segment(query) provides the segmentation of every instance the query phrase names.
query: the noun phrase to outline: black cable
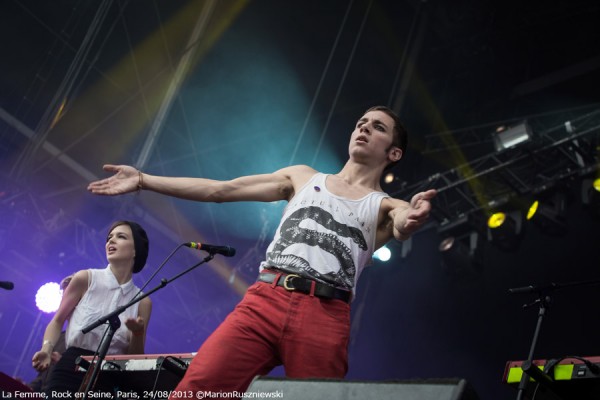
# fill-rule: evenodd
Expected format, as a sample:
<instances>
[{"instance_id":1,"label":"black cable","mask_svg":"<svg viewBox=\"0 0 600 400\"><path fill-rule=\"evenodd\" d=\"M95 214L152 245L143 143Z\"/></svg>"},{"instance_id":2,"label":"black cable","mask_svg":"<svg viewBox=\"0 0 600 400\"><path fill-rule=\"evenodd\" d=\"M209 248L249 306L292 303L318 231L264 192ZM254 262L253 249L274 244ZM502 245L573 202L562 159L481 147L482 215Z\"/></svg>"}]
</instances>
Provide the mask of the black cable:
<instances>
[{"instance_id":1,"label":"black cable","mask_svg":"<svg viewBox=\"0 0 600 400\"><path fill-rule=\"evenodd\" d=\"M163 359L161 363L165 370L167 370L178 376L179 378L183 378L188 366L184 361L176 357L172 356L168 356Z\"/></svg>"},{"instance_id":2,"label":"black cable","mask_svg":"<svg viewBox=\"0 0 600 400\"><path fill-rule=\"evenodd\" d=\"M154 383L153 382L152 392L156 393L156 389L159 379L160 374L163 369L167 370L178 376L181 380L187 369L188 365L182 360L176 357L172 356L167 356L165 357L160 357L157 365L158 371L156 375Z\"/></svg>"},{"instance_id":3,"label":"black cable","mask_svg":"<svg viewBox=\"0 0 600 400\"><path fill-rule=\"evenodd\" d=\"M182 247L185 245L181 244L175 248L160 265L157 269L140 289L132 299L133 300L137 298L140 294L142 294L143 289L147 287L148 285L156 275L164 266L169 259Z\"/></svg>"},{"instance_id":4,"label":"black cable","mask_svg":"<svg viewBox=\"0 0 600 400\"><path fill-rule=\"evenodd\" d=\"M158 382L159 377L162 369L162 364L164 361L164 359L162 359L157 365L157 371L156 375L152 388L151 392L154 393L156 393L156 389Z\"/></svg>"},{"instance_id":5,"label":"black cable","mask_svg":"<svg viewBox=\"0 0 600 400\"><path fill-rule=\"evenodd\" d=\"M577 356L565 356L556 359L552 359L548 361L544 368L544 372L549 375L551 375L555 367L562 361L566 359L576 359L582 361L590 371L595 375L600 375L600 367L587 359L583 357Z\"/></svg>"}]
</instances>

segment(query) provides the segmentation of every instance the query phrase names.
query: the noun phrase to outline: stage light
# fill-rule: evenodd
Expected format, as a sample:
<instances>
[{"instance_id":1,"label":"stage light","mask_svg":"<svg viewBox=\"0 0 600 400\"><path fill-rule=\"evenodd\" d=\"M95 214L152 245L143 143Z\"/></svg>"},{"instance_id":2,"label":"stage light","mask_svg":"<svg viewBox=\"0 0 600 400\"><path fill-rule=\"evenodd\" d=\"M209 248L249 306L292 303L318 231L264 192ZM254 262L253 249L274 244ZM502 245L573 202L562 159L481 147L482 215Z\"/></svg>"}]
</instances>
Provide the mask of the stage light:
<instances>
[{"instance_id":1,"label":"stage light","mask_svg":"<svg viewBox=\"0 0 600 400\"><path fill-rule=\"evenodd\" d=\"M533 218L537 211L539 206L539 202L538 200L534 200L530 205L527 211L526 219L529 220L530 220Z\"/></svg>"},{"instance_id":2,"label":"stage light","mask_svg":"<svg viewBox=\"0 0 600 400\"><path fill-rule=\"evenodd\" d=\"M440 242L439 249L441 252L445 252L451 249L454 245L456 241L456 238L452 236L445 238Z\"/></svg>"},{"instance_id":3,"label":"stage light","mask_svg":"<svg viewBox=\"0 0 600 400\"><path fill-rule=\"evenodd\" d=\"M600 218L600 178L596 178L592 179L584 179L582 182L582 189L581 198L584 205L590 212L595 218Z\"/></svg>"},{"instance_id":4,"label":"stage light","mask_svg":"<svg viewBox=\"0 0 600 400\"><path fill-rule=\"evenodd\" d=\"M47 313L51 313L56 311L59 307L62 296L63 291L61 289L59 284L54 282L50 282L52 283L47 283L41 286L38 290L35 297L36 305L40 311Z\"/></svg>"},{"instance_id":5,"label":"stage light","mask_svg":"<svg viewBox=\"0 0 600 400\"><path fill-rule=\"evenodd\" d=\"M530 127L526 121L507 128L503 126L498 128L493 135L493 140L497 152L502 151L531 141L532 137L532 132Z\"/></svg>"},{"instance_id":6,"label":"stage light","mask_svg":"<svg viewBox=\"0 0 600 400\"><path fill-rule=\"evenodd\" d=\"M384 177L384 182L387 184L389 184L393 182L395 178L394 173L390 172L388 172Z\"/></svg>"},{"instance_id":7,"label":"stage light","mask_svg":"<svg viewBox=\"0 0 600 400\"><path fill-rule=\"evenodd\" d=\"M438 247L442 260L442 266L446 272L457 275L463 275L480 271L483 264L481 254L480 238L485 231L484 227L480 226L479 218L473 214L462 215L455 219L450 221L445 221L438 226L438 234L441 239Z\"/></svg>"},{"instance_id":8,"label":"stage light","mask_svg":"<svg viewBox=\"0 0 600 400\"><path fill-rule=\"evenodd\" d=\"M488 239L496 246L505 251L513 251L517 250L520 244L520 239L522 228L521 213L518 211L512 211L508 212L498 212L491 214L488 220Z\"/></svg>"},{"instance_id":9,"label":"stage light","mask_svg":"<svg viewBox=\"0 0 600 400\"><path fill-rule=\"evenodd\" d=\"M566 234L568 230L566 218L564 217L565 203L565 196L561 193L556 192L552 194L545 196L538 200L533 200L527 209L526 220L530 221L538 227L545 234L555 236L562 236Z\"/></svg>"},{"instance_id":10,"label":"stage light","mask_svg":"<svg viewBox=\"0 0 600 400\"><path fill-rule=\"evenodd\" d=\"M388 261L391 257L391 250L386 246L382 246L384 247L379 248L373 255L374 258L384 262Z\"/></svg>"},{"instance_id":11,"label":"stage light","mask_svg":"<svg viewBox=\"0 0 600 400\"><path fill-rule=\"evenodd\" d=\"M479 234L473 231L466 236L460 237L452 236L448 236L442 239L438 247L442 258L442 265L445 271L452 274L459 275L471 274L480 271L483 265L481 257L481 250L479 244Z\"/></svg>"},{"instance_id":12,"label":"stage light","mask_svg":"<svg viewBox=\"0 0 600 400\"><path fill-rule=\"evenodd\" d=\"M492 214L491 214L489 218L488 219L488 227L494 229L498 228L502 226L506 220L506 214L503 212L496 212Z\"/></svg>"}]
</instances>

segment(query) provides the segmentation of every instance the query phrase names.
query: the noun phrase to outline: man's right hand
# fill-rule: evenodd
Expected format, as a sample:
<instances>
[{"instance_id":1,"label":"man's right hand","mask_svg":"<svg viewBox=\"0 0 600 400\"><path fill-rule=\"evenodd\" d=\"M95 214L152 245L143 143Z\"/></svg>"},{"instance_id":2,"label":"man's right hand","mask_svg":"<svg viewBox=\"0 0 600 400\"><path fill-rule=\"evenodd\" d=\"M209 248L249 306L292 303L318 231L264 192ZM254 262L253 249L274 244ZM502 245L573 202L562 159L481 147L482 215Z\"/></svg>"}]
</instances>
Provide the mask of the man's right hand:
<instances>
[{"instance_id":1,"label":"man's right hand","mask_svg":"<svg viewBox=\"0 0 600 400\"><path fill-rule=\"evenodd\" d=\"M114 172L113 176L108 178L92 182L88 186L88 190L94 194L103 195L118 195L136 191L140 182L140 173L136 168L125 165L104 165L103 169L108 172Z\"/></svg>"}]
</instances>

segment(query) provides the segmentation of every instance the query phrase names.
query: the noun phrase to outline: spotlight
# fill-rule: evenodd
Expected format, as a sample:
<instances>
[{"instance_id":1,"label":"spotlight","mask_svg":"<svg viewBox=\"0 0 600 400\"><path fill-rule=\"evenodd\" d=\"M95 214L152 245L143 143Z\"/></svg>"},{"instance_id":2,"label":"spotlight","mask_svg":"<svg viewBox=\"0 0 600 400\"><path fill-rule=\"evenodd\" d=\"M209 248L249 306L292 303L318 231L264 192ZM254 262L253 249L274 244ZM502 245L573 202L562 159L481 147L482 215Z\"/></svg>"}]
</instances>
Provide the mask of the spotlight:
<instances>
[{"instance_id":1,"label":"spotlight","mask_svg":"<svg viewBox=\"0 0 600 400\"><path fill-rule=\"evenodd\" d=\"M491 242L502 250L507 251L516 251L519 247L522 228L521 213L517 211L512 211L510 212L498 212L491 214L488 220L488 238Z\"/></svg>"},{"instance_id":2,"label":"spotlight","mask_svg":"<svg viewBox=\"0 0 600 400\"><path fill-rule=\"evenodd\" d=\"M389 184L393 182L395 177L394 174L395 173L389 172L385 175L384 180L384 182L387 184Z\"/></svg>"},{"instance_id":3,"label":"spotlight","mask_svg":"<svg viewBox=\"0 0 600 400\"><path fill-rule=\"evenodd\" d=\"M536 199L530 202L529 208L527 210L526 220L531 222L540 228L543 233L554 236L564 236L567 232L567 222L564 216L565 204L565 196L561 193L555 193L550 196L546 196L546 198Z\"/></svg>"},{"instance_id":4,"label":"spotlight","mask_svg":"<svg viewBox=\"0 0 600 400\"><path fill-rule=\"evenodd\" d=\"M534 200L530 205L527 211L526 219L530 221L537 212L539 206L539 202L538 200Z\"/></svg>"},{"instance_id":5,"label":"spotlight","mask_svg":"<svg viewBox=\"0 0 600 400\"><path fill-rule=\"evenodd\" d=\"M391 257L391 253L390 249L386 246L383 246L373 253L373 257L379 260L384 262L388 261Z\"/></svg>"},{"instance_id":6,"label":"spotlight","mask_svg":"<svg viewBox=\"0 0 600 400\"><path fill-rule=\"evenodd\" d=\"M477 232L473 215L463 215L452 221L446 221L438 226L438 233L441 239L438 249L442 258L442 266L447 272L459 275L463 275L477 271L481 269L482 263L479 242L481 235Z\"/></svg>"},{"instance_id":7,"label":"spotlight","mask_svg":"<svg viewBox=\"0 0 600 400\"><path fill-rule=\"evenodd\" d=\"M489 218L488 219L488 227L492 229L494 229L498 228L502 226L506 220L506 214L503 212L496 212L492 214L491 214Z\"/></svg>"},{"instance_id":8,"label":"spotlight","mask_svg":"<svg viewBox=\"0 0 600 400\"><path fill-rule=\"evenodd\" d=\"M55 312L58 308L60 304L62 297L62 292L61 288L59 284L54 282L50 282L43 285L39 288L36 294L35 298L38 309L46 313L50 313Z\"/></svg>"},{"instance_id":9,"label":"spotlight","mask_svg":"<svg viewBox=\"0 0 600 400\"><path fill-rule=\"evenodd\" d=\"M582 202L594 217L600 218L600 178L595 178L593 179L584 179L582 182Z\"/></svg>"},{"instance_id":10,"label":"spotlight","mask_svg":"<svg viewBox=\"0 0 600 400\"><path fill-rule=\"evenodd\" d=\"M503 126L496 129L496 131L493 135L494 144L497 152L523 144L531 141L532 137L532 132L530 127L526 121L524 121L516 125L508 128Z\"/></svg>"},{"instance_id":11,"label":"spotlight","mask_svg":"<svg viewBox=\"0 0 600 400\"><path fill-rule=\"evenodd\" d=\"M480 271L482 266L481 253L479 250L478 241L479 236L477 232L471 232L468 236L460 238L453 236L449 236L442 239L438 247L442 258L442 266L447 272L458 275L464 275Z\"/></svg>"}]
</instances>

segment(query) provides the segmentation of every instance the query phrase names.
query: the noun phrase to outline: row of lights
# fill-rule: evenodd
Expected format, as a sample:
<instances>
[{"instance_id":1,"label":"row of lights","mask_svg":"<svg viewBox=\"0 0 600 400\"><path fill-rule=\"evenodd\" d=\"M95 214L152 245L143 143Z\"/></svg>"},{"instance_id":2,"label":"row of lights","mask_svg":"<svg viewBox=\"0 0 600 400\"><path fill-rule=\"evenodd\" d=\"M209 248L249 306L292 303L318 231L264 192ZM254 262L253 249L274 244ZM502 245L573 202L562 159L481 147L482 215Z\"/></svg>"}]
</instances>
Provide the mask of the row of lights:
<instances>
[{"instance_id":1,"label":"row of lights","mask_svg":"<svg viewBox=\"0 0 600 400\"><path fill-rule=\"evenodd\" d=\"M481 252L481 245L486 239L504 251L513 251L519 248L521 234L525 224L530 223L537 225L544 234L555 236L567 235L568 231L567 223L563 214L565 207L565 195L559 192L555 192L542 198L532 198L528 201L522 201L523 207L509 211L499 211L490 214L486 221L474 221L465 216L438 228L438 232L442 239L438 247L446 267L453 270L471 270L482 266L478 256ZM600 219L600 178L582 180L581 202L590 212L593 216ZM374 259L385 262L391 259L392 253L388 246L384 246L373 254ZM401 247L402 253L401 257L405 258L410 251L411 243L403 242Z\"/></svg>"},{"instance_id":2,"label":"row of lights","mask_svg":"<svg viewBox=\"0 0 600 400\"><path fill-rule=\"evenodd\" d=\"M558 191L541 199L531 199L524 208L507 211L501 211L490 214L486 221L487 225L486 229L477 228L477 223L482 221L473 221L465 217L458 225L462 231L450 227L445 230L443 226L439 231L442 238L439 247L445 267L454 270L472 270L482 267L480 258L482 237L504 251L516 251L519 247L521 234L525 224L530 223L536 224L544 234L555 236L567 235L567 223L563 214L565 207L565 196ZM600 178L587 179L582 182L582 204L586 207L593 217L600 219Z\"/></svg>"},{"instance_id":3,"label":"row of lights","mask_svg":"<svg viewBox=\"0 0 600 400\"><path fill-rule=\"evenodd\" d=\"M525 209L525 217L526 221L531 221L539 225L545 233L561 235L566 233L566 223L563 216L565 205L565 198L561 193L556 192L543 201L539 199L532 199L527 205ZM593 180L589 179L582 181L582 193L581 198L582 202L594 216L600 217L600 177ZM506 212L498 212L490 215L487 222L488 226L492 231L501 229L507 225L515 224Z\"/></svg>"},{"instance_id":4,"label":"row of lights","mask_svg":"<svg viewBox=\"0 0 600 400\"><path fill-rule=\"evenodd\" d=\"M567 224L563 215L565 203L564 197L559 193L555 193L543 199L530 199L530 201L521 201L521 206L511 211L499 211L489 215L486 222L482 221L468 221L468 216L458 219L438 228L438 232L442 238L439 249L447 265L467 267L477 263L477 256L481 251L482 238L486 239L506 251L512 251L518 248L523 225L529 222L538 225L542 232L549 235L565 235L567 231ZM496 153L503 152L508 149L525 146L533 142L534 136L533 131L527 121L523 121L511 126L499 126L492 135ZM594 179L583 179L582 184L581 201L595 217L600 218L600 178ZM399 178L390 172L384 176L384 182L389 185ZM571 134L575 131L570 121L564 123L567 134ZM525 215L524 221L521 215Z\"/></svg>"}]
</instances>

